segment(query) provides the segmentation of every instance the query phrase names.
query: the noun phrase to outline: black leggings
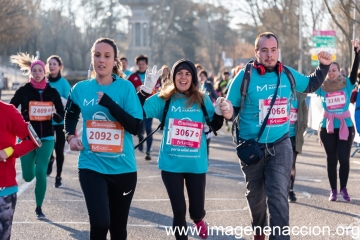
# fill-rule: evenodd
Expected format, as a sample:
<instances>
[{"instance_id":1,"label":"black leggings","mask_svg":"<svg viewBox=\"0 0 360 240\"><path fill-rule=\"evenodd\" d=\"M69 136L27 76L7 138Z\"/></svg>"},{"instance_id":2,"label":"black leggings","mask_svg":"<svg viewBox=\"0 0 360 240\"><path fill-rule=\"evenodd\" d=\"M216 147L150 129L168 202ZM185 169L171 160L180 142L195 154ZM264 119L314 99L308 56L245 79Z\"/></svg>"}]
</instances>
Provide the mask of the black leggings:
<instances>
[{"instance_id":1,"label":"black leggings","mask_svg":"<svg viewBox=\"0 0 360 240\"><path fill-rule=\"evenodd\" d=\"M297 151L296 153L296 138L295 136L290 138L292 146L293 152L293 163L291 171L291 178L290 187L290 191L293 191L293 189L296 173L296 161L298 153Z\"/></svg>"},{"instance_id":2,"label":"black leggings","mask_svg":"<svg viewBox=\"0 0 360 240\"><path fill-rule=\"evenodd\" d=\"M64 162L64 155L65 139L65 135L63 131L64 129L64 125L53 125L56 135L55 143L54 147L56 156L57 174L56 177L61 177L62 170ZM49 164L53 164L52 161L54 158L53 153L50 158L50 160Z\"/></svg>"},{"instance_id":3,"label":"black leggings","mask_svg":"<svg viewBox=\"0 0 360 240\"><path fill-rule=\"evenodd\" d=\"M339 140L339 129L334 129L334 134L328 134L326 128L321 128L320 133L320 138L324 146L327 157L327 168L328 176L330 183L331 189L337 189L337 165L338 159L340 164L339 172L340 184L340 189L347 187L348 175L349 177L350 163L349 165L351 147L353 142L354 136L354 131L355 133L354 127L348 127L349 131L349 135L347 140Z\"/></svg>"},{"instance_id":4,"label":"black leggings","mask_svg":"<svg viewBox=\"0 0 360 240\"><path fill-rule=\"evenodd\" d=\"M126 229L129 211L134 192L136 187L137 177L137 172L112 175L103 174L87 169L79 169L79 180L84 196L90 220L90 240L105 240L109 229L111 238L111 239L124 240L127 238L127 231Z\"/></svg>"},{"instance_id":5,"label":"black leggings","mask_svg":"<svg viewBox=\"0 0 360 240\"><path fill-rule=\"evenodd\" d=\"M185 216L186 214L186 205L184 193L184 179L187 190L189 202L189 208L190 218L196 223L201 221L204 217L206 213L204 207L205 200L205 196L206 174L184 173L176 173L172 172L162 171L161 175L169 196L173 212L174 217L173 222L173 229L175 230L175 227L184 228L186 231L187 225ZM176 231L175 236L177 240L182 239L188 239L187 235L179 235L179 231Z\"/></svg>"}]
</instances>

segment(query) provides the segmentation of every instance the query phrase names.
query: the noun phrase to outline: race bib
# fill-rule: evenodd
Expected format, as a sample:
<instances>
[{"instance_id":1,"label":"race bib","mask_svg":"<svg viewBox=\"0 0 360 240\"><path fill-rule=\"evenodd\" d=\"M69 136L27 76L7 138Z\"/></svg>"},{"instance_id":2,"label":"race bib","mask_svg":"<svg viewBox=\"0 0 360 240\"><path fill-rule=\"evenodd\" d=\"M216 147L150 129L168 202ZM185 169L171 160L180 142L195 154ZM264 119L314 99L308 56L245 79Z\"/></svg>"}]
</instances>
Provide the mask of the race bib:
<instances>
[{"instance_id":1,"label":"race bib","mask_svg":"<svg viewBox=\"0 0 360 240\"><path fill-rule=\"evenodd\" d=\"M123 150L124 128L120 123L116 122L109 121L105 121L88 120L86 123L86 135L91 151L96 152L100 152L121 153Z\"/></svg>"},{"instance_id":2,"label":"race bib","mask_svg":"<svg viewBox=\"0 0 360 240\"><path fill-rule=\"evenodd\" d=\"M287 98L279 98L281 99L276 99L274 104L271 110L268 120L266 124L269 125L278 125L286 123L288 121L287 104ZM260 109L259 118L259 125L261 125L265 118L270 108L271 103L271 99L260 99L259 102L259 111Z\"/></svg>"},{"instance_id":3,"label":"race bib","mask_svg":"<svg viewBox=\"0 0 360 240\"><path fill-rule=\"evenodd\" d=\"M331 110L340 109L344 108L344 107L346 103L346 97L344 91L339 91L341 92L335 92L327 93L326 96L326 105L327 109Z\"/></svg>"},{"instance_id":4,"label":"race bib","mask_svg":"<svg viewBox=\"0 0 360 240\"><path fill-rule=\"evenodd\" d=\"M29 103L29 117L31 121L43 121L50 120L52 119L53 111L53 103L51 102L31 101Z\"/></svg>"},{"instance_id":5,"label":"race bib","mask_svg":"<svg viewBox=\"0 0 360 240\"><path fill-rule=\"evenodd\" d=\"M295 124L297 120L298 111L299 110L295 108L291 108L290 111L290 124Z\"/></svg>"},{"instance_id":6,"label":"race bib","mask_svg":"<svg viewBox=\"0 0 360 240\"><path fill-rule=\"evenodd\" d=\"M176 146L180 146L194 148L200 148L201 140L204 126L203 123L185 120L171 119L169 119L169 128L168 141L171 145Z\"/></svg>"}]
</instances>

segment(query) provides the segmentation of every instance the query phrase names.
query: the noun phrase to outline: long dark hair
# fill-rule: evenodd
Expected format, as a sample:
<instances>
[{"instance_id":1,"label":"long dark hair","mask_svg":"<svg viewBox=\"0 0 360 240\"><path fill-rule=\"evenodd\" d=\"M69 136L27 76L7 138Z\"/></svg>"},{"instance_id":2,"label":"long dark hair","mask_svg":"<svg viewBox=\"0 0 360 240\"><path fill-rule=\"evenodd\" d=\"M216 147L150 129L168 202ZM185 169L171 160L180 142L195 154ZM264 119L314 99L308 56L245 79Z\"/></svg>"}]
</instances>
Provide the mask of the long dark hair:
<instances>
[{"instance_id":1,"label":"long dark hair","mask_svg":"<svg viewBox=\"0 0 360 240\"><path fill-rule=\"evenodd\" d=\"M114 40L109 38L98 38L94 43L91 49L92 56L94 53L96 44L101 43L106 43L113 47L114 53L114 59L116 63L113 67L112 72L121 78L125 78L125 74L122 71L122 64L119 57L118 58L119 53L118 48ZM91 76L93 77L97 74L93 70Z\"/></svg>"}]
</instances>

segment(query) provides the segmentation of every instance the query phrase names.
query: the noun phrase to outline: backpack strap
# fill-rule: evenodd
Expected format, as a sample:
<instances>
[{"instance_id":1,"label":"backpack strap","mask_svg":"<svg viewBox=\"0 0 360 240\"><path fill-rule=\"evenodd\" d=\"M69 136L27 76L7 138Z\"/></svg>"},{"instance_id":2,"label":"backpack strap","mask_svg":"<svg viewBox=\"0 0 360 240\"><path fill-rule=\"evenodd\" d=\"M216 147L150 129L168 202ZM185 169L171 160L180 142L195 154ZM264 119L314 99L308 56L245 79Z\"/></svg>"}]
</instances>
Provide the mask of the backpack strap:
<instances>
[{"instance_id":1,"label":"backpack strap","mask_svg":"<svg viewBox=\"0 0 360 240\"><path fill-rule=\"evenodd\" d=\"M250 62L246 64L243 78L242 83L240 88L241 100L241 104L240 111L243 111L245 98L246 98L249 86L250 79L251 77L252 65L252 61L250 61Z\"/></svg>"},{"instance_id":2,"label":"backpack strap","mask_svg":"<svg viewBox=\"0 0 360 240\"><path fill-rule=\"evenodd\" d=\"M133 148L135 149L144 142L156 132L160 129L161 130L163 130L165 123L166 116L168 111L171 99L170 97L165 103L163 116L161 121L157 128L152 132L148 135Z\"/></svg>"},{"instance_id":3,"label":"backpack strap","mask_svg":"<svg viewBox=\"0 0 360 240\"><path fill-rule=\"evenodd\" d=\"M289 69L284 65L283 66L283 70L287 76L290 82L291 86L291 92L292 90L291 99L294 99L292 100L296 101L296 93L295 89L296 85L296 82L293 75Z\"/></svg>"},{"instance_id":4,"label":"backpack strap","mask_svg":"<svg viewBox=\"0 0 360 240\"><path fill-rule=\"evenodd\" d=\"M204 99L203 100L201 106L202 111L205 119L205 121L209 128L210 129L208 133L207 131L206 134L210 133L211 131L214 132L215 136L217 136L217 135L216 131L213 130L211 126L210 118L209 117L205 106Z\"/></svg>"}]
</instances>

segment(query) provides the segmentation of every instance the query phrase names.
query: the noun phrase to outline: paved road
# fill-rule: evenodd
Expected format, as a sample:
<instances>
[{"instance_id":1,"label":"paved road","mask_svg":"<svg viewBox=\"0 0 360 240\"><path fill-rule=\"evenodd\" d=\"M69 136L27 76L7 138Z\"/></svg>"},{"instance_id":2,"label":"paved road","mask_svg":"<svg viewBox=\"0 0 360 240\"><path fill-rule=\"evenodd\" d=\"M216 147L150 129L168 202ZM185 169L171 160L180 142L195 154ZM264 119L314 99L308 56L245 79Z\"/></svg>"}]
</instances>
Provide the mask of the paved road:
<instances>
[{"instance_id":1,"label":"paved road","mask_svg":"<svg viewBox=\"0 0 360 240\"><path fill-rule=\"evenodd\" d=\"M353 201L348 203L340 201L336 202L328 202L329 184L326 171L326 161L323 149L317 142L317 136L313 135L305 140L304 153L298 156L297 167L297 177L295 185L298 201L290 204L290 222L294 232L300 235L292 235L291 239L360 239L360 154L356 154L351 160L351 168L348 189ZM21 177L20 161L16 164L20 189L14 220L12 239L30 240L47 239L57 240L72 239L88 239L89 229L88 217L83 196L79 185L77 173L77 152L67 152L63 174L63 188L54 188L54 172L48 179L48 188L43 206L43 210L49 220L43 221L36 220L35 213L34 183L24 183ZM239 167L230 134L223 127L218 136L213 138L210 147L209 171L207 175L206 198L205 206L207 211L205 219L212 227L217 226L228 227L226 231L216 233L213 227L213 234L207 239L252 239L239 229L250 225L250 219L245 198L245 190L244 179ZM170 203L157 166L156 159L159 148L161 134L157 132L154 136L153 160L148 162L144 160L145 155L137 151L136 155L138 168L138 181L128 220L128 239L147 239L151 240L166 239L175 239L168 235L164 227L172 225L172 215ZM4 96L6 102L14 92L8 92ZM325 235L317 236L320 229L324 229ZM188 226L193 225L187 213ZM299 231L302 226L303 237ZM196 236L188 239L200 239Z\"/></svg>"}]
</instances>

